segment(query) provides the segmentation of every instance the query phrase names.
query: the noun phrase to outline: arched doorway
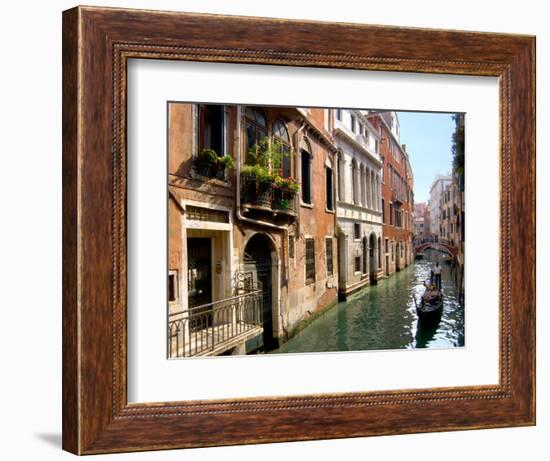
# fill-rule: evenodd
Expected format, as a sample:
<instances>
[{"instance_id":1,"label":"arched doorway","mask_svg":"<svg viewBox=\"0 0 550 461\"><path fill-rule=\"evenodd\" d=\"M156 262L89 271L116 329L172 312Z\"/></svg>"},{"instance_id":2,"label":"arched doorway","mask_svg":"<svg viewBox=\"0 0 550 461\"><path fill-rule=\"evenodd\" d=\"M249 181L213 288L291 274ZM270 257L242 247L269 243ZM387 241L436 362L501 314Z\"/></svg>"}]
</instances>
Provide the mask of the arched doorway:
<instances>
[{"instance_id":1,"label":"arched doorway","mask_svg":"<svg viewBox=\"0 0 550 461\"><path fill-rule=\"evenodd\" d=\"M277 346L273 333L272 293L272 259L271 255L272 249L272 243L268 237L264 234L255 234L248 242L245 247L244 254L244 272L252 274L253 281L255 286L262 290L262 300L263 344L259 345L268 350L272 349Z\"/></svg>"},{"instance_id":2,"label":"arched doorway","mask_svg":"<svg viewBox=\"0 0 550 461\"><path fill-rule=\"evenodd\" d=\"M362 242L363 256L362 254L363 264L362 273L367 275L368 271L368 241L366 236L364 236Z\"/></svg>"},{"instance_id":3,"label":"arched doorway","mask_svg":"<svg viewBox=\"0 0 550 461\"><path fill-rule=\"evenodd\" d=\"M377 241L374 233L371 233L369 240L369 263L370 273L369 271L370 279L370 283L375 284L377 280L377 266L376 255L377 255L376 250Z\"/></svg>"},{"instance_id":4,"label":"arched doorway","mask_svg":"<svg viewBox=\"0 0 550 461\"><path fill-rule=\"evenodd\" d=\"M382 238L378 237L377 242L377 270L380 270L382 266L381 267L382 262L381 245L381 239Z\"/></svg>"}]
</instances>

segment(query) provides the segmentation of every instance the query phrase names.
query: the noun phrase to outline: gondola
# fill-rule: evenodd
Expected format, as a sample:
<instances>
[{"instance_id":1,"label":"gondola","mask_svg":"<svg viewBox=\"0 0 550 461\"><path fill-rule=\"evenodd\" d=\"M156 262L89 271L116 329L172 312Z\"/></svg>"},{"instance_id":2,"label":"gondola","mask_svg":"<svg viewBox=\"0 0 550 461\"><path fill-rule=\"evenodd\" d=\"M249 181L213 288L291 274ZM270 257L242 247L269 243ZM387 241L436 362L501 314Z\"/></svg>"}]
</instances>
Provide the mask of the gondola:
<instances>
[{"instance_id":1,"label":"gondola","mask_svg":"<svg viewBox=\"0 0 550 461\"><path fill-rule=\"evenodd\" d=\"M443 307L443 293L435 285L431 284L425 285L426 289L420 300L420 303L415 302L417 313L420 319L433 319L441 315Z\"/></svg>"}]
</instances>

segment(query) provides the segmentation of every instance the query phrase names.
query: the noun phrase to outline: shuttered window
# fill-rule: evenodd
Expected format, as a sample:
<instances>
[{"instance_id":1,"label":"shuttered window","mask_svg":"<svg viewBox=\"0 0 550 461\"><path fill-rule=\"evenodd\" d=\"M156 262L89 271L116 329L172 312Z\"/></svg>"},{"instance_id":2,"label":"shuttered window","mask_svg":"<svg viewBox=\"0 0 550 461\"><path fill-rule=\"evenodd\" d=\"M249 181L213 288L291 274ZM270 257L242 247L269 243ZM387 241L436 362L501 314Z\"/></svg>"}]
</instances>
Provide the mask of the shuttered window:
<instances>
[{"instance_id":1,"label":"shuttered window","mask_svg":"<svg viewBox=\"0 0 550 461\"><path fill-rule=\"evenodd\" d=\"M326 253L327 275L330 275L329 276L333 275L333 245L332 238L327 238L326 241Z\"/></svg>"},{"instance_id":2,"label":"shuttered window","mask_svg":"<svg viewBox=\"0 0 550 461\"><path fill-rule=\"evenodd\" d=\"M356 256L354 259L354 271L356 272L360 272L361 270L361 258L360 256Z\"/></svg>"},{"instance_id":3,"label":"shuttered window","mask_svg":"<svg viewBox=\"0 0 550 461\"><path fill-rule=\"evenodd\" d=\"M306 271L306 284L313 283L315 282L315 258L314 239L309 238L305 240Z\"/></svg>"}]
</instances>

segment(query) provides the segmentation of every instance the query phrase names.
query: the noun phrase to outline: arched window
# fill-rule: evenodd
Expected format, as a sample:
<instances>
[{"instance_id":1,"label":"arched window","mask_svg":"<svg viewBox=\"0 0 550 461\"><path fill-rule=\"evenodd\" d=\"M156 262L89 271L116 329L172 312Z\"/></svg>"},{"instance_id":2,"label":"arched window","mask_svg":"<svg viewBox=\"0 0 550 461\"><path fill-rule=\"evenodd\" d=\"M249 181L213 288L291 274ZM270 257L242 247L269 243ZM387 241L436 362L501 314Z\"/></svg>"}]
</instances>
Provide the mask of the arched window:
<instances>
[{"instance_id":1,"label":"arched window","mask_svg":"<svg viewBox=\"0 0 550 461\"><path fill-rule=\"evenodd\" d=\"M301 161L301 180L302 202L308 204L312 204L312 158L311 147L307 139L304 138L301 143L300 147Z\"/></svg>"},{"instance_id":2,"label":"arched window","mask_svg":"<svg viewBox=\"0 0 550 461\"><path fill-rule=\"evenodd\" d=\"M343 155L340 151L338 154L338 200L345 201L345 160Z\"/></svg>"},{"instance_id":3,"label":"arched window","mask_svg":"<svg viewBox=\"0 0 550 461\"><path fill-rule=\"evenodd\" d=\"M253 148L263 138L267 136L267 121L264 113L259 107L247 107L245 112L246 134L246 147L247 152Z\"/></svg>"},{"instance_id":4,"label":"arched window","mask_svg":"<svg viewBox=\"0 0 550 461\"><path fill-rule=\"evenodd\" d=\"M328 158L325 163L325 185L326 209L334 212L334 179L333 166L331 161Z\"/></svg>"},{"instance_id":5,"label":"arched window","mask_svg":"<svg viewBox=\"0 0 550 461\"><path fill-rule=\"evenodd\" d=\"M366 179L366 183L365 186L367 190L366 191L366 204L367 208L372 208L372 185L371 180L372 180L370 168L367 168L366 175L365 174Z\"/></svg>"},{"instance_id":6,"label":"arched window","mask_svg":"<svg viewBox=\"0 0 550 461\"><path fill-rule=\"evenodd\" d=\"M288 131L285 123L282 119L278 119L274 123L272 132L273 134L273 138L280 142L281 146L282 161L281 164L281 172L283 177L288 177L292 176L291 160L290 139Z\"/></svg>"},{"instance_id":7,"label":"arched window","mask_svg":"<svg viewBox=\"0 0 550 461\"><path fill-rule=\"evenodd\" d=\"M355 159L354 159L351 164L351 169L352 191L352 197L353 203L357 204L358 203L357 190L357 167Z\"/></svg>"}]
</instances>

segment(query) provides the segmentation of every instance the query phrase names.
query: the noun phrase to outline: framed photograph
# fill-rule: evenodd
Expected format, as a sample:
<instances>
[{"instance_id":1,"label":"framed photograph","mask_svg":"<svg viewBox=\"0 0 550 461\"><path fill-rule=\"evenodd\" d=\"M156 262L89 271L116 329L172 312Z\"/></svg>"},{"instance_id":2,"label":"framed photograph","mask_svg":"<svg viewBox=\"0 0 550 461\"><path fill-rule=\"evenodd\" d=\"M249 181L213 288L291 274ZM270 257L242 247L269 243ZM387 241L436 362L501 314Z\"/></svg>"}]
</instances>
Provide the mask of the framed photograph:
<instances>
[{"instance_id":1,"label":"framed photograph","mask_svg":"<svg viewBox=\"0 0 550 461\"><path fill-rule=\"evenodd\" d=\"M63 12L63 449L84 454L535 425L535 38L530 36L88 7L79 7Z\"/></svg>"}]
</instances>

